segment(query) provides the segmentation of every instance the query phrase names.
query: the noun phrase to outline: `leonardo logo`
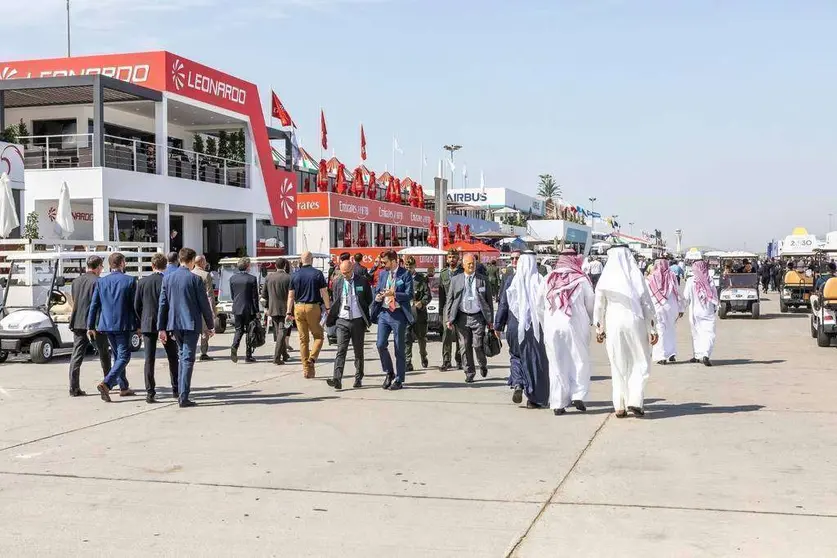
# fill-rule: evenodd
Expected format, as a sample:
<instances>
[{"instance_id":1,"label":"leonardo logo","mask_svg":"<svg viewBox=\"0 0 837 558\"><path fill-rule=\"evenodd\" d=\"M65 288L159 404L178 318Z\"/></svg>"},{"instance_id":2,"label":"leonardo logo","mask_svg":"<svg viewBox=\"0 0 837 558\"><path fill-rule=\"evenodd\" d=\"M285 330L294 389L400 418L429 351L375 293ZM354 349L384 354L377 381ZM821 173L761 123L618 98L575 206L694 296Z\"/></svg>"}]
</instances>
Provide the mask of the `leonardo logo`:
<instances>
[{"instance_id":1,"label":"leonardo logo","mask_svg":"<svg viewBox=\"0 0 837 558\"><path fill-rule=\"evenodd\" d=\"M0 73L0 79L10 79L17 75L17 70L13 68L9 67L4 67Z\"/></svg>"},{"instance_id":2,"label":"leonardo logo","mask_svg":"<svg viewBox=\"0 0 837 558\"><path fill-rule=\"evenodd\" d=\"M184 85L186 77L184 70L184 66L182 62L177 58L172 65L172 80L177 91L179 91Z\"/></svg>"}]
</instances>

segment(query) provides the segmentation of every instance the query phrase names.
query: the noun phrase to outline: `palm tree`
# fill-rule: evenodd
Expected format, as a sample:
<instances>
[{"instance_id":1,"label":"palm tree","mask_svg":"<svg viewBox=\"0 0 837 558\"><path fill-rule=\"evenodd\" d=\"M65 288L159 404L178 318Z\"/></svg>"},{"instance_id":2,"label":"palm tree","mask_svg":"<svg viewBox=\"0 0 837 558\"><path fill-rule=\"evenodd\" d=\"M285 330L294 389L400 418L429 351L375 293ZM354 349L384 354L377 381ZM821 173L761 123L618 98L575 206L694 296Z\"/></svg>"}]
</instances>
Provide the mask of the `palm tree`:
<instances>
[{"instance_id":1,"label":"palm tree","mask_svg":"<svg viewBox=\"0 0 837 558\"><path fill-rule=\"evenodd\" d=\"M538 195L546 200L552 201L553 210L557 210L557 204L556 199L560 199L562 195L562 190L560 185L556 183L554 177L550 174L543 174L538 176L540 180L539 184Z\"/></svg>"}]
</instances>

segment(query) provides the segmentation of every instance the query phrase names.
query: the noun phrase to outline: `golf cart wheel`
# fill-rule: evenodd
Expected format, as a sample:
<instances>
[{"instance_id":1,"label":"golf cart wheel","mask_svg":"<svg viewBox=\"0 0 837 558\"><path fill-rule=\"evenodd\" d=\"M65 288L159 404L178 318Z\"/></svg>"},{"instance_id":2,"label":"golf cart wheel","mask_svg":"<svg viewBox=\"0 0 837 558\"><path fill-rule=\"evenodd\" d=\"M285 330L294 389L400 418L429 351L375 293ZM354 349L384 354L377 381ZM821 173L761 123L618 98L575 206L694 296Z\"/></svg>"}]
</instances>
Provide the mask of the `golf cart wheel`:
<instances>
[{"instance_id":1,"label":"golf cart wheel","mask_svg":"<svg viewBox=\"0 0 837 558\"><path fill-rule=\"evenodd\" d=\"M786 303L784 301L780 300L779 304L781 313L787 313L788 311L788 307Z\"/></svg>"},{"instance_id":2,"label":"golf cart wheel","mask_svg":"<svg viewBox=\"0 0 837 558\"><path fill-rule=\"evenodd\" d=\"M29 345L29 351L32 362L38 364L44 364L50 362L54 355L54 348L53 341L47 337L38 337Z\"/></svg>"},{"instance_id":3,"label":"golf cart wheel","mask_svg":"<svg viewBox=\"0 0 837 558\"><path fill-rule=\"evenodd\" d=\"M818 336L818 331L816 326L815 326L813 318L812 319L810 323L811 333L812 338L817 338Z\"/></svg>"},{"instance_id":4,"label":"golf cart wheel","mask_svg":"<svg viewBox=\"0 0 837 558\"><path fill-rule=\"evenodd\" d=\"M0 363L2 363L6 361L9 355L9 352L7 351L0 351Z\"/></svg>"},{"instance_id":5,"label":"golf cart wheel","mask_svg":"<svg viewBox=\"0 0 837 558\"><path fill-rule=\"evenodd\" d=\"M139 351L142 345L142 338L140 334L132 333L130 340L130 346L131 352Z\"/></svg>"},{"instance_id":6,"label":"golf cart wheel","mask_svg":"<svg viewBox=\"0 0 837 558\"><path fill-rule=\"evenodd\" d=\"M828 333L824 332L822 326L819 326L817 330L817 345L820 347L829 347L831 343L831 337Z\"/></svg>"},{"instance_id":7,"label":"golf cart wheel","mask_svg":"<svg viewBox=\"0 0 837 558\"><path fill-rule=\"evenodd\" d=\"M226 329L226 316L218 316L216 320L215 327L215 332L219 334L223 334Z\"/></svg>"},{"instance_id":8,"label":"golf cart wheel","mask_svg":"<svg viewBox=\"0 0 837 558\"><path fill-rule=\"evenodd\" d=\"M760 316L760 303L753 303L752 306L752 318L757 320Z\"/></svg>"},{"instance_id":9,"label":"golf cart wheel","mask_svg":"<svg viewBox=\"0 0 837 558\"><path fill-rule=\"evenodd\" d=\"M728 311L728 306L726 303L722 303L719 307L718 311L719 313L719 318L722 319L726 319Z\"/></svg>"}]
</instances>

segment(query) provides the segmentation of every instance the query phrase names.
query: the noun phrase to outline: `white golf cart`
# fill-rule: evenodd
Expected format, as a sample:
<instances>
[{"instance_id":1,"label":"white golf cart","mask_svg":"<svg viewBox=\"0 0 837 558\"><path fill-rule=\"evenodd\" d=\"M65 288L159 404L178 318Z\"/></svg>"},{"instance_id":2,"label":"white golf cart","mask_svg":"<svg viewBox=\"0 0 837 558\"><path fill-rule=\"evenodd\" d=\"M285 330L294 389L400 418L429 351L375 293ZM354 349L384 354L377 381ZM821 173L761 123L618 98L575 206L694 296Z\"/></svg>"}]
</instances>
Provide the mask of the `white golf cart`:
<instances>
[{"instance_id":1,"label":"white golf cart","mask_svg":"<svg viewBox=\"0 0 837 558\"><path fill-rule=\"evenodd\" d=\"M70 291L65 279L64 272L73 277L85 272L86 258L95 254L106 260L110 253L76 252L52 253L22 253L6 256L9 267L8 275L0 279L0 286L3 290L0 312L0 362L5 362L10 354L29 353L32 362L39 364L47 363L57 354L70 354L73 343L73 334L69 327L69 319L73 309ZM141 346L141 337L135 333L131 339L131 349L136 352ZM122 252L127 257L140 255Z\"/></svg>"},{"instance_id":2,"label":"white golf cart","mask_svg":"<svg viewBox=\"0 0 837 558\"><path fill-rule=\"evenodd\" d=\"M828 261L837 254L837 233L828 233L826 245L817 250L817 259L821 271L826 281L821 289L817 289L809 296L812 310L810 324L812 337L815 338L819 347L829 347L832 341L837 335L837 278L831 277L827 267Z\"/></svg>"},{"instance_id":3,"label":"white golf cart","mask_svg":"<svg viewBox=\"0 0 837 558\"><path fill-rule=\"evenodd\" d=\"M427 304L428 324L428 332L433 332L441 335L442 331L442 321L440 313L439 300L439 273L445 268L434 264L435 273L433 278L428 278L428 286L431 292L431 301ZM429 246L416 246L402 249L398 251L399 257L405 258L409 256L413 256L418 260L419 257L438 257L444 267L444 259L447 255L447 251ZM417 264L417 271L426 272L429 270L427 262L422 264Z\"/></svg>"},{"instance_id":4,"label":"white golf cart","mask_svg":"<svg viewBox=\"0 0 837 558\"><path fill-rule=\"evenodd\" d=\"M736 312L751 313L753 319L758 319L760 315L760 301L758 275L752 273L734 273L722 277L721 282L718 311L719 317L724 320L730 312Z\"/></svg>"}]
</instances>

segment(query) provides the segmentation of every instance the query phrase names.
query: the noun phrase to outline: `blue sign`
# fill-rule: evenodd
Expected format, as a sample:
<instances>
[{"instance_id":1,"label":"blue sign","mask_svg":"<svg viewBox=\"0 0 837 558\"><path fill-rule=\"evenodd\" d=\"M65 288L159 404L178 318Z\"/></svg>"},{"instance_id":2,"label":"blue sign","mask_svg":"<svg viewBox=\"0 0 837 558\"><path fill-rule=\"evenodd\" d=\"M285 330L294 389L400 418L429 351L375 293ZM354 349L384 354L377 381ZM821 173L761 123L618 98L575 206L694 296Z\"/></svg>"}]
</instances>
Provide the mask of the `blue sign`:
<instances>
[{"instance_id":1,"label":"blue sign","mask_svg":"<svg viewBox=\"0 0 837 558\"><path fill-rule=\"evenodd\" d=\"M574 243L585 243L588 238L588 232L583 230L577 229L571 227L567 227L566 232L565 238L565 242Z\"/></svg>"}]
</instances>

